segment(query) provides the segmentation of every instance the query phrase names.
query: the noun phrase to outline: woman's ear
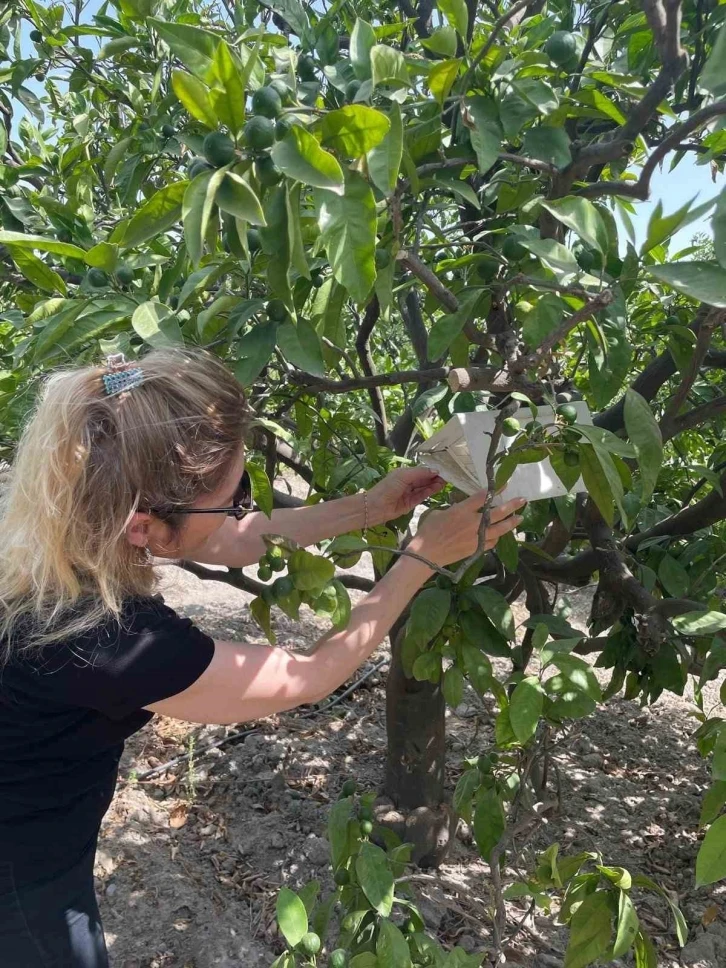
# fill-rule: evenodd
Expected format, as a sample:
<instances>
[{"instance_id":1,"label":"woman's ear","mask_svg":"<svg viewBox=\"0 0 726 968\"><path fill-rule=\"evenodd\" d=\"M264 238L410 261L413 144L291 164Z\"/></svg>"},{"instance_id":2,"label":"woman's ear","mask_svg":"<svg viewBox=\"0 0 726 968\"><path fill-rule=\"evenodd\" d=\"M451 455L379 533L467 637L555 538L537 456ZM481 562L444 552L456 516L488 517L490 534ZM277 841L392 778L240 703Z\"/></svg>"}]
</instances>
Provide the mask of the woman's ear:
<instances>
[{"instance_id":1,"label":"woman's ear","mask_svg":"<svg viewBox=\"0 0 726 968\"><path fill-rule=\"evenodd\" d=\"M126 536L129 543L136 547L142 548L148 546L150 537L151 527L151 515L143 512L135 512L126 528Z\"/></svg>"}]
</instances>

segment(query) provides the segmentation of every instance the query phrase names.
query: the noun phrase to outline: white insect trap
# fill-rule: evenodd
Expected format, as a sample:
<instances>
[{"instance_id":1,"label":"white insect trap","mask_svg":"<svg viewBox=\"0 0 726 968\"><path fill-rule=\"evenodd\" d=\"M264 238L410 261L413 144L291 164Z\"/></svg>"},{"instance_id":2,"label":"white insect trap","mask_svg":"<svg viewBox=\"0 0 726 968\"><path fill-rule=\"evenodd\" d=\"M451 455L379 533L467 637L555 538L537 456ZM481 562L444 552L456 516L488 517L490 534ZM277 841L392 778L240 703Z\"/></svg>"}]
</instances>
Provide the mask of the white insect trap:
<instances>
[{"instance_id":1,"label":"white insect trap","mask_svg":"<svg viewBox=\"0 0 726 968\"><path fill-rule=\"evenodd\" d=\"M445 426L417 448L416 455L420 463L434 470L445 480L466 493L471 494L487 487L486 465L496 414L493 410L454 414ZM569 491L553 469L549 458L536 463L524 463L517 466L503 491L492 502L497 505L516 496L530 501L586 491L581 477ZM554 411L550 406L539 406L536 420L545 427L545 433L552 433L556 428ZM586 403L577 401L571 404L577 411L577 423L592 425L592 418ZM530 407L522 407L516 417L524 425L533 419ZM517 438L502 436L497 452L507 451Z\"/></svg>"}]
</instances>

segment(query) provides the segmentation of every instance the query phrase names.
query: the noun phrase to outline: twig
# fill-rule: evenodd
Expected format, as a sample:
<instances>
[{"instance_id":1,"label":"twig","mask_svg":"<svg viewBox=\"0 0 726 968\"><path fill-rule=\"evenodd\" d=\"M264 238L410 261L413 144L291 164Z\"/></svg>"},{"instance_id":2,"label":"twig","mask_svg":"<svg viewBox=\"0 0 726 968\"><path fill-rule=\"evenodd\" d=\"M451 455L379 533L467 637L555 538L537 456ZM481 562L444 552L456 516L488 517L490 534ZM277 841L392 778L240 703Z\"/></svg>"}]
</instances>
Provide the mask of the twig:
<instances>
[{"instance_id":1,"label":"twig","mask_svg":"<svg viewBox=\"0 0 726 968\"><path fill-rule=\"evenodd\" d=\"M419 279L423 282L426 287L449 313L455 313L459 307L459 303L455 295L444 285L430 268L414 253L405 249L400 249L395 257Z\"/></svg>"},{"instance_id":2,"label":"twig","mask_svg":"<svg viewBox=\"0 0 726 968\"><path fill-rule=\"evenodd\" d=\"M685 402L699 372L715 328L719 325L724 315L721 310L712 310L699 329L695 346L689 364L677 389L668 403L661 422L666 428L677 416L681 408Z\"/></svg>"},{"instance_id":3,"label":"twig","mask_svg":"<svg viewBox=\"0 0 726 968\"><path fill-rule=\"evenodd\" d=\"M516 361L516 368L520 373L526 369L537 368L549 355L555 346L564 339L578 325L612 303L614 296L612 290L606 289L588 301L584 307L565 319L561 325L546 337L532 353Z\"/></svg>"},{"instance_id":4,"label":"twig","mask_svg":"<svg viewBox=\"0 0 726 968\"><path fill-rule=\"evenodd\" d=\"M513 17L529 5L530 0L520 0L511 7L496 21L490 34L486 42L477 53L465 74L461 84L461 90L467 90L475 70L487 54L494 44L500 32Z\"/></svg>"}]
</instances>

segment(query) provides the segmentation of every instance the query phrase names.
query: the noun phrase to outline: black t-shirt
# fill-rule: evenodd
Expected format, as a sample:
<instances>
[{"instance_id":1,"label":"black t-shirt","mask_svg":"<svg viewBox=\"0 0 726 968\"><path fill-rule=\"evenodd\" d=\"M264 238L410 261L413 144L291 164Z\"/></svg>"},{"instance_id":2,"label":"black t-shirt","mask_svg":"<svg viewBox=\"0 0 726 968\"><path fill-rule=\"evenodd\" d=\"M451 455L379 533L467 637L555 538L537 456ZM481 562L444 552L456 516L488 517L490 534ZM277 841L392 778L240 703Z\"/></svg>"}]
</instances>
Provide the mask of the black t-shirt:
<instances>
[{"instance_id":1,"label":"black t-shirt","mask_svg":"<svg viewBox=\"0 0 726 968\"><path fill-rule=\"evenodd\" d=\"M12 659L0 670L0 861L12 861L18 882L38 882L70 866L96 836L102 818L112 799L124 740L142 727L154 716L142 707L182 692L201 676L213 658L214 642L186 619L179 616L158 597L129 600L124 606L121 621L111 620L82 635L25 653L14 651Z\"/></svg>"}]
</instances>

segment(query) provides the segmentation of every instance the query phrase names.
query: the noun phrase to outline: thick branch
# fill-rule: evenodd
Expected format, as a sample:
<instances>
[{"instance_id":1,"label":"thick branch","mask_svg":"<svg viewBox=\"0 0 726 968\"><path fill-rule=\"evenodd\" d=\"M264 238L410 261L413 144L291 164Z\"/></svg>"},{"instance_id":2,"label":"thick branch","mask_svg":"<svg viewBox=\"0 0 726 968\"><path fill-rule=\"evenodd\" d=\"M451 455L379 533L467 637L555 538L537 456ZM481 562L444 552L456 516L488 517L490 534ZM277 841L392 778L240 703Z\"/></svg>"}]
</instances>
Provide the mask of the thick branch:
<instances>
[{"instance_id":1,"label":"thick branch","mask_svg":"<svg viewBox=\"0 0 726 968\"><path fill-rule=\"evenodd\" d=\"M520 375L494 367L469 367L467 368L453 368L448 375L448 383L453 392L457 392L466 390L477 391L487 391L498 394L509 393L516 391L526 393L535 402L542 401L544 388L542 384L529 381Z\"/></svg>"},{"instance_id":2,"label":"thick branch","mask_svg":"<svg viewBox=\"0 0 726 968\"><path fill-rule=\"evenodd\" d=\"M447 378L450 372L450 367L440 367L427 370L410 370L377 374L371 376L338 380L322 377L302 371L293 371L288 375L289 381L305 386L312 392L345 393L355 390L363 389L368 390L374 387L389 386L421 381L422 379L435 380L443 380Z\"/></svg>"},{"instance_id":3,"label":"thick branch","mask_svg":"<svg viewBox=\"0 0 726 968\"><path fill-rule=\"evenodd\" d=\"M418 278L449 313L453 313L458 310L459 304L455 295L443 284L432 270L415 254L402 248L397 254L396 258L410 271Z\"/></svg>"},{"instance_id":4,"label":"thick branch","mask_svg":"<svg viewBox=\"0 0 726 968\"><path fill-rule=\"evenodd\" d=\"M685 431L690 430L705 423L726 412L726 395L722 395L706 403L692 409L672 420L669 426L665 427L661 420L661 428L664 442Z\"/></svg>"}]
</instances>

